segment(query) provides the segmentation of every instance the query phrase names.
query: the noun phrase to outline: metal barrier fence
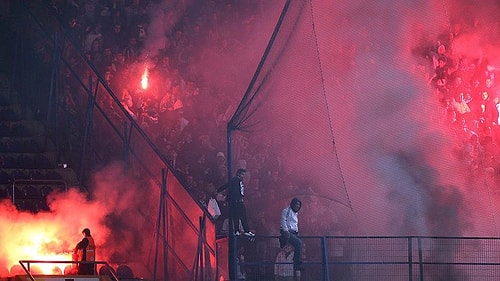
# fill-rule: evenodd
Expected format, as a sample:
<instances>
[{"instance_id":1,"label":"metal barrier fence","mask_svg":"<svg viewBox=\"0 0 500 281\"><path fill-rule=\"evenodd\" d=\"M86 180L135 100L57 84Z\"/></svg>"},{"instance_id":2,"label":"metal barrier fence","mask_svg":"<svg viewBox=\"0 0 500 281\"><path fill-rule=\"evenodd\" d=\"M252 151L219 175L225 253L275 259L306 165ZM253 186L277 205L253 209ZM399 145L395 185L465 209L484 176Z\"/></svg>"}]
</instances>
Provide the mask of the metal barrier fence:
<instances>
[{"instance_id":1,"label":"metal barrier fence","mask_svg":"<svg viewBox=\"0 0 500 281\"><path fill-rule=\"evenodd\" d=\"M273 280L328 281L401 281L438 281L491 281L500 279L500 238L482 237L430 237L402 236L397 237L363 236L306 236L302 237L304 245L303 254L305 271L293 273L293 265L289 262L276 262L280 249L277 236L259 236L253 241L243 238L238 239L239 259L238 269L246 280L269 281ZM224 256L225 240L218 240L217 251L220 260L224 260ZM275 269L280 269L282 276L275 275ZM220 270L218 274L227 277L224 270Z\"/></svg>"}]
</instances>

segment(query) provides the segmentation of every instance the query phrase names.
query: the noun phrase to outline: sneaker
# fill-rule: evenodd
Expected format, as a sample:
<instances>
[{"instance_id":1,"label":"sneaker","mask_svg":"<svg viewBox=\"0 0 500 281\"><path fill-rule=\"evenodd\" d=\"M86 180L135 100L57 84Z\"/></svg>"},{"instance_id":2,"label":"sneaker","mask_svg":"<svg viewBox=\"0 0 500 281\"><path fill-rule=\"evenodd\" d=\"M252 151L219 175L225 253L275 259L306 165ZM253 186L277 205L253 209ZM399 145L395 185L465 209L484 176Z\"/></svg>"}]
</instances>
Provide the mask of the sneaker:
<instances>
[{"instance_id":1,"label":"sneaker","mask_svg":"<svg viewBox=\"0 0 500 281\"><path fill-rule=\"evenodd\" d=\"M240 232L239 231L235 231L234 234L236 236L240 236Z\"/></svg>"},{"instance_id":2,"label":"sneaker","mask_svg":"<svg viewBox=\"0 0 500 281\"><path fill-rule=\"evenodd\" d=\"M247 232L244 232L244 235L252 237L256 235L250 231Z\"/></svg>"}]
</instances>

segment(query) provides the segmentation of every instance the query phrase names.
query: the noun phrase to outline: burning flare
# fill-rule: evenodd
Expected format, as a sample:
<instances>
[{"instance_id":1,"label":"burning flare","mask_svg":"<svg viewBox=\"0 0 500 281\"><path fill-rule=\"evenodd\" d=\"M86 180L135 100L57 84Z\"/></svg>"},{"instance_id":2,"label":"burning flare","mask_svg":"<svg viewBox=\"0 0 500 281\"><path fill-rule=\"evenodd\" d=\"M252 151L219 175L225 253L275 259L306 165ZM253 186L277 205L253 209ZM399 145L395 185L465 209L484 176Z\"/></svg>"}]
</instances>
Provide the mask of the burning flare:
<instances>
[{"instance_id":1,"label":"burning flare","mask_svg":"<svg viewBox=\"0 0 500 281\"><path fill-rule=\"evenodd\" d=\"M54 230L60 228L55 223L51 223L47 220L39 222L32 220L24 220L25 224L19 227L15 232L16 234L12 236L9 244L4 246L6 262L5 266L11 268L21 260L46 261L72 261L72 256L68 242L61 240L52 230L47 229L47 225L52 226ZM67 267L73 265L70 263L30 263L29 267L34 274L52 274L63 273Z\"/></svg>"},{"instance_id":2,"label":"burning flare","mask_svg":"<svg viewBox=\"0 0 500 281\"><path fill-rule=\"evenodd\" d=\"M141 82L141 86L143 90L146 90L148 86L148 67L146 66L142 76Z\"/></svg>"}]
</instances>

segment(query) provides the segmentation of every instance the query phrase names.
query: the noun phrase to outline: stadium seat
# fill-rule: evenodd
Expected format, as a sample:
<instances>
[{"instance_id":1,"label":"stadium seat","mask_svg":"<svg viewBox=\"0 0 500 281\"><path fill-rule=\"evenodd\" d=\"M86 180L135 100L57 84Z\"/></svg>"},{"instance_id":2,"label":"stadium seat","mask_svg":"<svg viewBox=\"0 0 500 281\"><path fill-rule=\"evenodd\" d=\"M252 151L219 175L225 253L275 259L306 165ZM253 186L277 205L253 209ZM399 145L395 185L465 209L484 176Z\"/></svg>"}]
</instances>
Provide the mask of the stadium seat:
<instances>
[{"instance_id":1,"label":"stadium seat","mask_svg":"<svg viewBox=\"0 0 500 281\"><path fill-rule=\"evenodd\" d=\"M23 171L19 169L16 169L10 173L11 178L14 180L27 180L31 178Z\"/></svg>"},{"instance_id":2,"label":"stadium seat","mask_svg":"<svg viewBox=\"0 0 500 281\"><path fill-rule=\"evenodd\" d=\"M10 174L3 170L0 170L0 184L6 184L11 182L11 178Z\"/></svg>"}]
</instances>

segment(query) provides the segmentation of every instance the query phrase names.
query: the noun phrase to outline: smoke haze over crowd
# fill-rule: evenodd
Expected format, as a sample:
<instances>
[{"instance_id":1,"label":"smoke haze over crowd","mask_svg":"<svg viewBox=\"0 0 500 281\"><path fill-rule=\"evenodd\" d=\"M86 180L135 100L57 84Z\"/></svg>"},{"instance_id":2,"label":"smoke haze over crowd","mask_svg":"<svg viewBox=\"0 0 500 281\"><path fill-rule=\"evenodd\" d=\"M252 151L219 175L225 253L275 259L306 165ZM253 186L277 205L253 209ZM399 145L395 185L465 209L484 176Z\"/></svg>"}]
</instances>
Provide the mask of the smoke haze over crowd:
<instances>
[{"instance_id":1,"label":"smoke haze over crowd","mask_svg":"<svg viewBox=\"0 0 500 281\"><path fill-rule=\"evenodd\" d=\"M498 20L500 9L496 1L345 1L306 1L302 16L303 22L312 21L315 26L303 25L304 38L297 34L289 41L302 44L292 46L284 43L283 68L271 70L269 76L259 79L262 105L251 120L257 125L248 137L276 149L269 154L279 154L280 163L299 189L290 192L287 185L262 187L260 197L253 195L253 181L247 183L248 207L251 216L263 215L275 229L263 234L277 234L279 210L285 207L292 196L305 197L301 215L301 232L313 235L331 235L337 231L350 235L429 235L498 236L498 201L493 180L488 175L472 176L458 155L457 140L444 121L445 111L429 85L423 70L430 62L414 50L436 46L436 42L447 38L450 32L456 32L452 47L456 56L487 58L492 68L500 67ZM57 254L71 249L80 238L81 228L90 227L98 245L98 259L128 262L127 252L139 245L141 259L149 260L154 236L141 230L155 227L158 184L139 182L118 164L113 164L95 173L91 195L87 196L75 191L54 195L50 202L51 213L30 214L17 212L9 201L4 201L0 206L1 262L8 267L20 259L33 258L32 253L21 256L9 256L10 250L27 244L25 233L37 233L54 239L50 245ZM222 106L230 116L237 107L262 56L282 8L283 1L261 1L253 7L247 7L234 18L227 18L217 28L228 40L210 46L211 40L201 39L196 46L197 50L190 58L189 67L210 86L201 90L217 92L202 98L206 110ZM178 6L169 1L149 6L151 18L142 54L154 58L167 43L164 36L187 15L191 17L187 21L194 29L196 21L196 1ZM251 22L249 31L234 30L231 20ZM225 127L221 126L218 140L225 141ZM290 93L295 89L303 90L305 84L310 92ZM307 63L301 68L293 63L302 59ZM247 168L252 179L253 163L249 161ZM218 148L224 152L224 142Z\"/></svg>"}]
</instances>

